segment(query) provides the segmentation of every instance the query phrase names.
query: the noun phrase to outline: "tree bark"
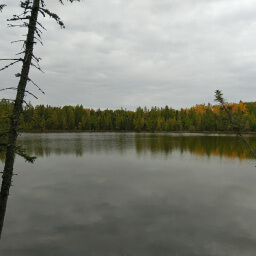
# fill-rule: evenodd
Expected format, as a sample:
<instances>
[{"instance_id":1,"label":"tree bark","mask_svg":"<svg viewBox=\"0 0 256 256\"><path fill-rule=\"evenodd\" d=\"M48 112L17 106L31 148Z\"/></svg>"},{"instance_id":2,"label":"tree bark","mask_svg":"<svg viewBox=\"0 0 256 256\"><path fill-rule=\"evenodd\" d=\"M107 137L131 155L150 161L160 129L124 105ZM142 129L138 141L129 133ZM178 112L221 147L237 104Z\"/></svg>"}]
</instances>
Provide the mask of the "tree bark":
<instances>
[{"instance_id":1,"label":"tree bark","mask_svg":"<svg viewBox=\"0 0 256 256\"><path fill-rule=\"evenodd\" d=\"M33 55L34 38L35 36L37 21L39 10L39 6L40 0L34 0L28 26L28 30L27 37L25 43L25 53L19 81L17 91L15 102L11 119L10 129L9 131L7 148L5 164L2 177L2 182L0 196L0 239L1 237L3 227L7 204L10 188L12 181L14 161L15 156L16 142L18 134L19 128L20 116L23 108L22 106L24 101L25 89L27 84L29 72Z\"/></svg>"}]
</instances>

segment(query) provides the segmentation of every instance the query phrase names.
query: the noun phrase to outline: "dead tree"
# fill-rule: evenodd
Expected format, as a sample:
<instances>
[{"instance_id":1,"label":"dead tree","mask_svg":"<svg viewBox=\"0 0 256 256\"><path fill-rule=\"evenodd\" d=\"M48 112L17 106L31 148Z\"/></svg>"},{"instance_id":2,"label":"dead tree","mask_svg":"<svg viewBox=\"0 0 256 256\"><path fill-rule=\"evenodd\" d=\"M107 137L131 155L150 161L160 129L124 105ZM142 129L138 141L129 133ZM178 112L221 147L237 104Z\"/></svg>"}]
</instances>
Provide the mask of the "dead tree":
<instances>
[{"instance_id":1,"label":"dead tree","mask_svg":"<svg viewBox=\"0 0 256 256\"><path fill-rule=\"evenodd\" d=\"M233 132L241 138L247 146L254 157L256 160L256 155L254 151L249 143L244 137L242 133L242 132L244 129L244 124L240 121L235 119L233 112L232 114L232 110L228 105L228 103L224 100L222 92L220 90L216 90L215 93L215 101L219 102L220 105L222 109L226 115L226 118L229 123L231 127Z\"/></svg>"},{"instance_id":2,"label":"dead tree","mask_svg":"<svg viewBox=\"0 0 256 256\"><path fill-rule=\"evenodd\" d=\"M41 42L41 30L46 28L38 21L38 15L48 16L52 18L63 28L64 24L56 14L50 12L47 8L46 10L45 0L26 0L20 2L20 6L23 10L22 15L15 15L7 21L16 22L22 22L22 24L14 25L10 24L11 28L13 26L28 27L26 38L23 42L24 44L24 51L18 54L23 56L22 58L10 59L0 59L4 61L10 60L11 62L0 70L0 71L5 69L16 63L21 62L22 64L21 72L15 75L20 79L17 87L16 98L14 101L14 106L12 114L10 117L10 126L7 135L7 142L1 145L2 150L4 147L6 151L5 163L2 178L2 182L0 196L0 237L1 237L4 221L9 193L12 182L15 154L18 154L22 156L28 161L33 162L36 158L28 156L24 150L20 147L16 146L16 142L19 131L19 126L20 118L23 108L27 82L31 81L29 75L30 67L33 66L40 70L39 62L40 58L37 58L33 53L33 48L37 41ZM2 4L0 7L0 12L6 5ZM73 2L75 0L68 0L69 2ZM58 1L63 4L62 0Z\"/></svg>"}]
</instances>

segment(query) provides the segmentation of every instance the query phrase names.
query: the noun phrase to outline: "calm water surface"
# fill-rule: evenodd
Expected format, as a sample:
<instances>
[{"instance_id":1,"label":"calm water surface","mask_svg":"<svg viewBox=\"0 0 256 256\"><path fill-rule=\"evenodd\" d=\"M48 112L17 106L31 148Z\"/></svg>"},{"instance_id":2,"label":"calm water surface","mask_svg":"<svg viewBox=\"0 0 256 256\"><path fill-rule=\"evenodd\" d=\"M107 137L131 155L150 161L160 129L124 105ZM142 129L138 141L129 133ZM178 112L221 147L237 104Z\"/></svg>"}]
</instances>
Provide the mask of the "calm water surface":
<instances>
[{"instance_id":1,"label":"calm water surface","mask_svg":"<svg viewBox=\"0 0 256 256\"><path fill-rule=\"evenodd\" d=\"M33 165L24 162L21 158L17 157L15 167L18 176L14 176L14 182L9 199L6 219L0 249L0 256L101 256L105 255L156 256L223 256L256 256L256 173L255 162L245 146L233 135L164 134L108 133L72 133L70 134L24 134L18 139L31 154L35 154L38 158ZM247 136L251 144L255 146L256 136Z\"/></svg>"}]
</instances>

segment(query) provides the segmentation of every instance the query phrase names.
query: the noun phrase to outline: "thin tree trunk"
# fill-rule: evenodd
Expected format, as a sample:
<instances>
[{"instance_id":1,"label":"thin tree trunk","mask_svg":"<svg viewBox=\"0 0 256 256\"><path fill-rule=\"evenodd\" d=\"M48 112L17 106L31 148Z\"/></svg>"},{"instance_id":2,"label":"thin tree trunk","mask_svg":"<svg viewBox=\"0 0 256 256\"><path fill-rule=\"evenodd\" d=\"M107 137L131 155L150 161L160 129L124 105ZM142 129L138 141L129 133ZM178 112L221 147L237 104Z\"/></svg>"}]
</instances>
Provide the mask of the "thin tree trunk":
<instances>
[{"instance_id":1,"label":"thin tree trunk","mask_svg":"<svg viewBox=\"0 0 256 256\"><path fill-rule=\"evenodd\" d=\"M17 90L16 98L12 115L11 119L11 123L8 138L8 142L7 147L5 164L3 173L2 178L2 182L0 196L0 239L1 237L7 204L7 201L11 184L12 182L13 170L15 154L16 142L18 134L20 118L25 92L26 85L28 80L28 76L30 68L33 52L34 38L36 29L39 7L40 0L34 0L30 19L29 20L28 31L26 40L25 45L25 54L21 71L20 78Z\"/></svg>"},{"instance_id":2,"label":"thin tree trunk","mask_svg":"<svg viewBox=\"0 0 256 256\"><path fill-rule=\"evenodd\" d=\"M250 151L253 155L256 160L256 155L254 151L247 140L243 137L241 133L239 131L238 135L246 144Z\"/></svg>"}]
</instances>

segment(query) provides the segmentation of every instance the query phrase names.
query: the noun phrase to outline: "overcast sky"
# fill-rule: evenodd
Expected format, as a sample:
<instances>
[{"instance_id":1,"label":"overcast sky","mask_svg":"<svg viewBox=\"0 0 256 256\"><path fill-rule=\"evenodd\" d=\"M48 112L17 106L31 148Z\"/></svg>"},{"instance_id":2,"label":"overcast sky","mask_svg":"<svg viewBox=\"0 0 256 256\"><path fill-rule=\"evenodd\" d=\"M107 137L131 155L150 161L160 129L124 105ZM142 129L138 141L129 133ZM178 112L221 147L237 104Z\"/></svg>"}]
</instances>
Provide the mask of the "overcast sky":
<instances>
[{"instance_id":1,"label":"overcast sky","mask_svg":"<svg viewBox=\"0 0 256 256\"><path fill-rule=\"evenodd\" d=\"M151 106L163 107L167 105L176 109L188 107L202 103L214 103L214 93L215 89L221 89L228 100L233 102L246 101L256 101L256 14L256 0L107 0L86 0L79 3L60 5L57 0L45 0L48 8L54 12L58 13L66 25L66 29L62 29L51 19L39 17L41 21L47 29L43 34L42 38L44 45L36 45L35 54L42 58L41 67L45 75L32 68L29 76L45 91L45 95L41 94L30 83L28 88L39 97L38 101L29 96L25 99L35 104L49 104L53 106L75 105L80 104L87 108L118 109L122 107L134 111L138 106L151 108ZM1 0L1 4L5 2L9 5L0 14L0 27L1 31L0 44L0 58L13 58L20 51L21 45L9 42L21 39L26 32L21 29L7 28L6 19L19 12L18 1ZM18 81L14 74L19 72L20 66L18 65L0 73L0 89L5 87L16 86ZM0 92L1 97L13 98L13 92ZM1 62L1 67L6 63Z\"/></svg>"}]
</instances>

